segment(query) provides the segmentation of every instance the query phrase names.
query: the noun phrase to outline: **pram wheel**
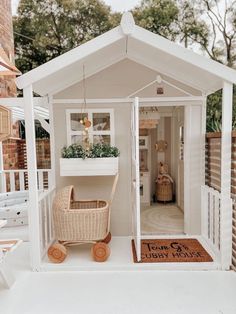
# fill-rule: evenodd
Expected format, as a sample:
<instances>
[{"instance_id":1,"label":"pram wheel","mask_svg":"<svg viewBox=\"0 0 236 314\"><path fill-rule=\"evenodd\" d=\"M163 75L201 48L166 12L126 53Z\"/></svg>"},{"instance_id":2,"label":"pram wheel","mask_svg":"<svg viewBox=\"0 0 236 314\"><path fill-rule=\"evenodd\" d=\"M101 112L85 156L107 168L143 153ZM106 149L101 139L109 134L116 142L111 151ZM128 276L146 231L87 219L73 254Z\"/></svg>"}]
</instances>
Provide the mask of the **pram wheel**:
<instances>
[{"instance_id":1,"label":"pram wheel","mask_svg":"<svg viewBox=\"0 0 236 314\"><path fill-rule=\"evenodd\" d=\"M94 244L91 250L92 255L93 259L97 262L104 262L109 258L110 254L110 249L108 245L106 243L102 242L97 242L99 243Z\"/></svg>"},{"instance_id":2,"label":"pram wheel","mask_svg":"<svg viewBox=\"0 0 236 314\"><path fill-rule=\"evenodd\" d=\"M56 243L49 247L48 252L48 257L51 262L56 263L62 263L65 259L67 255L67 250L65 246L59 243Z\"/></svg>"},{"instance_id":3,"label":"pram wheel","mask_svg":"<svg viewBox=\"0 0 236 314\"><path fill-rule=\"evenodd\" d=\"M101 242L103 242L107 244L109 244L111 240L112 237L110 232L109 232L105 239Z\"/></svg>"}]
</instances>

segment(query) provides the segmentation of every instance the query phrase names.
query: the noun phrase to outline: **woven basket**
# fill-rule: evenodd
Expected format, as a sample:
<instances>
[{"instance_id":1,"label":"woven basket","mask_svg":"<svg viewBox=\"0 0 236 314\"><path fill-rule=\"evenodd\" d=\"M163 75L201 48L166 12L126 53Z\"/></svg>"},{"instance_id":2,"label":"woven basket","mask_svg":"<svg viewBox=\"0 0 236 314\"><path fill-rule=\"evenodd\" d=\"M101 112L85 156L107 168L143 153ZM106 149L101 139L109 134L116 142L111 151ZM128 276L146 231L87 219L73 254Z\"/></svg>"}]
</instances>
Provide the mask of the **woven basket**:
<instances>
[{"instance_id":1,"label":"woven basket","mask_svg":"<svg viewBox=\"0 0 236 314\"><path fill-rule=\"evenodd\" d=\"M102 200L89 200L73 201L73 186L68 186L58 191L53 203L53 217L55 236L59 241L72 242L94 242L102 240L106 237L109 231L109 212L110 210L108 201Z\"/></svg>"},{"instance_id":2,"label":"woven basket","mask_svg":"<svg viewBox=\"0 0 236 314\"><path fill-rule=\"evenodd\" d=\"M166 202L167 201L172 201L173 197L173 184L169 182L170 183L158 183L157 181L156 194L157 200L160 201Z\"/></svg>"}]
</instances>

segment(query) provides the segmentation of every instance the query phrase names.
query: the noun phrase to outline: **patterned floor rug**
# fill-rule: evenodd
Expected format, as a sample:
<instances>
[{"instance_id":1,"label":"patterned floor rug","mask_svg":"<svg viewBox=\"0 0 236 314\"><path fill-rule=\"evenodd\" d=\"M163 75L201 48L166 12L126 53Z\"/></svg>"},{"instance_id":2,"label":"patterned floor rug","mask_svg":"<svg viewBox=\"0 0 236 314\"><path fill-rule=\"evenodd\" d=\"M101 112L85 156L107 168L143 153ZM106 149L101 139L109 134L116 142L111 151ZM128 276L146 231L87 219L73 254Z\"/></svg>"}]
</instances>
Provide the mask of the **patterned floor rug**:
<instances>
[{"instance_id":1,"label":"patterned floor rug","mask_svg":"<svg viewBox=\"0 0 236 314\"><path fill-rule=\"evenodd\" d=\"M142 234L149 234L147 235L156 234L184 234L184 215L182 211L175 205L163 204L157 204L159 205L154 205L147 207L141 209L141 228Z\"/></svg>"}]
</instances>

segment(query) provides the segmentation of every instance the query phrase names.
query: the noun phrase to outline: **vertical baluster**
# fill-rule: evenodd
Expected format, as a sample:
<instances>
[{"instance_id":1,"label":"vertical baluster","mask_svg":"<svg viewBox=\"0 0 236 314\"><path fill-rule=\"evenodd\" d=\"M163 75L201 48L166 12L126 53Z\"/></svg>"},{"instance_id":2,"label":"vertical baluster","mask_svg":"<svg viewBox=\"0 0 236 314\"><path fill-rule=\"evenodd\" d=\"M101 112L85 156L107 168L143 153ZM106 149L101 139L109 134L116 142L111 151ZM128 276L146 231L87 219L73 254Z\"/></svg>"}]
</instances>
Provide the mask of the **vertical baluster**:
<instances>
[{"instance_id":1,"label":"vertical baluster","mask_svg":"<svg viewBox=\"0 0 236 314\"><path fill-rule=\"evenodd\" d=\"M52 222L51 213L52 197L52 191L50 191L50 193L48 197L48 230L49 242L51 241L52 237Z\"/></svg>"},{"instance_id":2,"label":"vertical baluster","mask_svg":"<svg viewBox=\"0 0 236 314\"><path fill-rule=\"evenodd\" d=\"M41 252L41 256L42 256L44 251L43 246L43 234L42 230L43 222L42 207L42 199L41 201L40 199L38 208L39 212L39 216L40 230L40 242Z\"/></svg>"},{"instance_id":3,"label":"vertical baluster","mask_svg":"<svg viewBox=\"0 0 236 314\"><path fill-rule=\"evenodd\" d=\"M44 186L43 183L43 171L38 171L38 187L39 191L43 191Z\"/></svg>"},{"instance_id":4,"label":"vertical baluster","mask_svg":"<svg viewBox=\"0 0 236 314\"><path fill-rule=\"evenodd\" d=\"M20 191L21 191L25 190L25 186L24 173L25 172L21 171L19 173L19 179Z\"/></svg>"},{"instance_id":5,"label":"vertical baluster","mask_svg":"<svg viewBox=\"0 0 236 314\"><path fill-rule=\"evenodd\" d=\"M218 234L218 248L220 252L221 240L221 193L219 193L219 197L218 210L218 229L219 227Z\"/></svg>"},{"instance_id":6,"label":"vertical baluster","mask_svg":"<svg viewBox=\"0 0 236 314\"><path fill-rule=\"evenodd\" d=\"M212 239L214 245L215 243L216 232L215 227L216 229L215 223L215 219L216 213L215 215L216 207L216 203L215 205L216 199L215 191L213 191L212 195L213 201L213 205L212 203L213 208L211 209L213 209L212 216L213 214L212 221L213 226L212 227L213 231L213 235Z\"/></svg>"},{"instance_id":7,"label":"vertical baluster","mask_svg":"<svg viewBox=\"0 0 236 314\"><path fill-rule=\"evenodd\" d=\"M45 239L44 237L45 243L44 241L45 245L45 249L47 248L48 240L48 226L47 228L48 221L47 217L48 203L48 197L47 195L44 199L44 229Z\"/></svg>"},{"instance_id":8,"label":"vertical baluster","mask_svg":"<svg viewBox=\"0 0 236 314\"><path fill-rule=\"evenodd\" d=\"M15 174L12 170L10 173L10 192L14 192L15 190Z\"/></svg>"},{"instance_id":9,"label":"vertical baluster","mask_svg":"<svg viewBox=\"0 0 236 314\"><path fill-rule=\"evenodd\" d=\"M217 191L215 191L215 218L214 222L215 226L215 246L218 251L219 241L219 222L220 224L219 215L219 207L220 193Z\"/></svg>"},{"instance_id":10,"label":"vertical baluster","mask_svg":"<svg viewBox=\"0 0 236 314\"><path fill-rule=\"evenodd\" d=\"M50 190L52 188L51 183L52 182L51 177L52 173L49 169L47 173L47 177L48 181L47 179L48 183L48 190Z\"/></svg>"},{"instance_id":11,"label":"vertical baluster","mask_svg":"<svg viewBox=\"0 0 236 314\"><path fill-rule=\"evenodd\" d=\"M202 218L202 235L206 237L207 239L208 235L208 202L208 195L207 190L205 186L202 186L201 191L201 200Z\"/></svg>"},{"instance_id":12,"label":"vertical baluster","mask_svg":"<svg viewBox=\"0 0 236 314\"><path fill-rule=\"evenodd\" d=\"M210 196L209 202L210 218L210 239L212 242L213 244L213 209L214 211L213 204L213 189L210 189L209 198Z\"/></svg>"},{"instance_id":13,"label":"vertical baluster","mask_svg":"<svg viewBox=\"0 0 236 314\"><path fill-rule=\"evenodd\" d=\"M3 172L0 174L1 182L1 191L2 193L6 193L7 189L6 178L6 174L7 173Z\"/></svg>"}]
</instances>

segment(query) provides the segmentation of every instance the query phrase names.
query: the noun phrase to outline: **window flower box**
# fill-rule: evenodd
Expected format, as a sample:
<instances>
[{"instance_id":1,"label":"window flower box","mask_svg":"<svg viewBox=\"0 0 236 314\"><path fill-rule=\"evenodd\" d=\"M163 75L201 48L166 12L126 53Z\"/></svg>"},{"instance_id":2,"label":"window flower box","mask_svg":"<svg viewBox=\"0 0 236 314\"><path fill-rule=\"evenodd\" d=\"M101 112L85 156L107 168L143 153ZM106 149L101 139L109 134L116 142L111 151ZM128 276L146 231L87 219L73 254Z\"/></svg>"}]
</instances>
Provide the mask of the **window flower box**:
<instances>
[{"instance_id":1,"label":"window flower box","mask_svg":"<svg viewBox=\"0 0 236 314\"><path fill-rule=\"evenodd\" d=\"M69 146L62 149L62 153L60 161L60 176L92 176L115 175L118 171L118 165L119 159L118 157L120 153L118 148L105 144L97 144L93 145L86 149L80 145L74 144Z\"/></svg>"},{"instance_id":2,"label":"window flower box","mask_svg":"<svg viewBox=\"0 0 236 314\"><path fill-rule=\"evenodd\" d=\"M63 176L96 176L115 175L117 172L118 174L119 157L110 157L106 158L88 158L84 159L80 158L60 158L60 175Z\"/></svg>"}]
</instances>

